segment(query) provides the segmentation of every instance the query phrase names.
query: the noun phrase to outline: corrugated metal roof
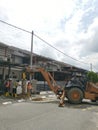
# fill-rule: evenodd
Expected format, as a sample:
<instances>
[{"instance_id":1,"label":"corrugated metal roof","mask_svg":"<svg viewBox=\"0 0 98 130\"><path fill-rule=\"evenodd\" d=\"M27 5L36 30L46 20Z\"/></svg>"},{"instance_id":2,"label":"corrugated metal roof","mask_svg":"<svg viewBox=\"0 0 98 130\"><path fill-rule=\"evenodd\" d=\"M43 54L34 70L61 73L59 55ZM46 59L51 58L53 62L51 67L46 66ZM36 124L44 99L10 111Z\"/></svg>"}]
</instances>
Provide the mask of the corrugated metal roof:
<instances>
[{"instance_id":1,"label":"corrugated metal roof","mask_svg":"<svg viewBox=\"0 0 98 130\"><path fill-rule=\"evenodd\" d=\"M8 47L9 46L5 44L1 42L0 41L0 46L4 47Z\"/></svg>"}]
</instances>

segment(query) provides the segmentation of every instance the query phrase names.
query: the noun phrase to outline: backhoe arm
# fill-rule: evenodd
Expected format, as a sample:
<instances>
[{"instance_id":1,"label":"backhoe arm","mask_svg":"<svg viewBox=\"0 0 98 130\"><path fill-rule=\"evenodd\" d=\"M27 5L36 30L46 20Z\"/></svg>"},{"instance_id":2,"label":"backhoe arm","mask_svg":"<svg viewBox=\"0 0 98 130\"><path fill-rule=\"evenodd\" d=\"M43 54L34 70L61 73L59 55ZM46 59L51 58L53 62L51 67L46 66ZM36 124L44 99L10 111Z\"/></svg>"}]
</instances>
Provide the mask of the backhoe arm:
<instances>
[{"instance_id":1,"label":"backhoe arm","mask_svg":"<svg viewBox=\"0 0 98 130\"><path fill-rule=\"evenodd\" d=\"M52 91L53 91L56 95L59 88L60 90L60 87L58 87L57 83L56 85L56 82L50 73L48 72L43 68L37 67L33 67L32 69L29 67L27 67L26 70L26 72L29 72L31 74L35 72L40 72L43 76L46 81L47 81L48 85Z\"/></svg>"},{"instance_id":2,"label":"backhoe arm","mask_svg":"<svg viewBox=\"0 0 98 130\"><path fill-rule=\"evenodd\" d=\"M52 91L56 94L58 89L58 87L55 80L54 79L51 74L44 69L42 68L37 69L40 71L38 72L42 72L41 73L46 81L47 81L48 85Z\"/></svg>"}]
</instances>

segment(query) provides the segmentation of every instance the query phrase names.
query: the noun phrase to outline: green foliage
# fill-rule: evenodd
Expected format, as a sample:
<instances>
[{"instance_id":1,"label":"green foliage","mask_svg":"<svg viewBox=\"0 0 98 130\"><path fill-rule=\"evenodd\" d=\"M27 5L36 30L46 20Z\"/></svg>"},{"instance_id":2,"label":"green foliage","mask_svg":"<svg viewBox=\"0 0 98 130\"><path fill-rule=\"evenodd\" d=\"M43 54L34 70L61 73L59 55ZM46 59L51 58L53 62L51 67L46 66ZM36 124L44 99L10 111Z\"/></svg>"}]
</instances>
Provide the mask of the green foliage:
<instances>
[{"instance_id":1,"label":"green foliage","mask_svg":"<svg viewBox=\"0 0 98 130\"><path fill-rule=\"evenodd\" d=\"M87 76L88 80L94 83L98 82L98 74L92 71L91 71L87 73Z\"/></svg>"}]
</instances>

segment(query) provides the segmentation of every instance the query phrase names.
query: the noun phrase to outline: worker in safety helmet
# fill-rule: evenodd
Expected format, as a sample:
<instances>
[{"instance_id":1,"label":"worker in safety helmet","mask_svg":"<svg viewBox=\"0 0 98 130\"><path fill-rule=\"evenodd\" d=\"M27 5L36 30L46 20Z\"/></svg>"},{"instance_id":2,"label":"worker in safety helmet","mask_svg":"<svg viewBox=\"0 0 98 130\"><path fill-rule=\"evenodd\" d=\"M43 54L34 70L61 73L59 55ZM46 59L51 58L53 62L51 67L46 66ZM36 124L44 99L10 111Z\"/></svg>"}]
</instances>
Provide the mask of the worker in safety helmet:
<instances>
[{"instance_id":1,"label":"worker in safety helmet","mask_svg":"<svg viewBox=\"0 0 98 130\"><path fill-rule=\"evenodd\" d=\"M64 101L65 95L65 90L59 86L58 85L57 98L60 99L59 105L57 106L61 107L64 107L65 105Z\"/></svg>"}]
</instances>

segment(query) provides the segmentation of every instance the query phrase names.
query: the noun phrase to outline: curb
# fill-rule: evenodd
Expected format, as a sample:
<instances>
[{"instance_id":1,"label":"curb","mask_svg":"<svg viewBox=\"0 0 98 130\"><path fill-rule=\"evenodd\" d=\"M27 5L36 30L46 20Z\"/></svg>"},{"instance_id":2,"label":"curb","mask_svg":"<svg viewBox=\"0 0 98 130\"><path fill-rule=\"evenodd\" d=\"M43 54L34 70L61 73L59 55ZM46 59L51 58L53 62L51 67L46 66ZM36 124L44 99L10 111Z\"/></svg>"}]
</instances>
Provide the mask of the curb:
<instances>
[{"instance_id":1,"label":"curb","mask_svg":"<svg viewBox=\"0 0 98 130\"><path fill-rule=\"evenodd\" d=\"M24 98L14 100L10 99L12 100L9 99L7 102L6 100L1 102L0 104L5 105L7 105L15 103L20 103L30 101L30 102L41 103L46 103L50 102L57 101L57 100L56 96L52 94L49 92L47 92L51 94L48 95L42 92L40 95L37 95L33 96L29 99L22 99Z\"/></svg>"},{"instance_id":2,"label":"curb","mask_svg":"<svg viewBox=\"0 0 98 130\"><path fill-rule=\"evenodd\" d=\"M56 101L58 101L57 98L50 96L46 97L48 96L41 96L37 97L33 97L31 100L32 102L41 103L46 103Z\"/></svg>"},{"instance_id":3,"label":"curb","mask_svg":"<svg viewBox=\"0 0 98 130\"><path fill-rule=\"evenodd\" d=\"M4 105L12 104L12 102L10 101L6 102L1 103Z\"/></svg>"}]
</instances>

